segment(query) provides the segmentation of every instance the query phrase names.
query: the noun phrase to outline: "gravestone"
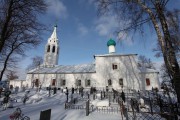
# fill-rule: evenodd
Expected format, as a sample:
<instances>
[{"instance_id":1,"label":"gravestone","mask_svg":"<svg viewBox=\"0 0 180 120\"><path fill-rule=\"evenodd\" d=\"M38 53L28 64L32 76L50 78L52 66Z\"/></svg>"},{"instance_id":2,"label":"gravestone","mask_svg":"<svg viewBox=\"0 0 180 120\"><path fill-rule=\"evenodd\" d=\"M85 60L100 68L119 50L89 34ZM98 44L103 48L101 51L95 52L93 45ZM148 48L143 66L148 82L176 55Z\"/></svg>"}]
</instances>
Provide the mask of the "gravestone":
<instances>
[{"instance_id":1,"label":"gravestone","mask_svg":"<svg viewBox=\"0 0 180 120\"><path fill-rule=\"evenodd\" d=\"M47 110L41 111L40 116L40 120L50 120L51 116L51 109L49 109Z\"/></svg>"},{"instance_id":2,"label":"gravestone","mask_svg":"<svg viewBox=\"0 0 180 120\"><path fill-rule=\"evenodd\" d=\"M141 97L139 100L139 104L140 108L146 107L145 106L144 101Z\"/></svg>"}]
</instances>

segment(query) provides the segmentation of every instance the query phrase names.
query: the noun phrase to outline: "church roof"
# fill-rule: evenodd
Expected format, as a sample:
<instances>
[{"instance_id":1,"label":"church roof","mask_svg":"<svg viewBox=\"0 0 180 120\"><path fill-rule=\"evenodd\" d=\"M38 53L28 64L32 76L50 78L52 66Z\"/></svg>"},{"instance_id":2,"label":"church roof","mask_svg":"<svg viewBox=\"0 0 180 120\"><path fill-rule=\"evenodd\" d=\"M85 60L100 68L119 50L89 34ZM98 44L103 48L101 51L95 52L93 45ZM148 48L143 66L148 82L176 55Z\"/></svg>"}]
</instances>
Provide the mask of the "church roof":
<instances>
[{"instance_id":1,"label":"church roof","mask_svg":"<svg viewBox=\"0 0 180 120\"><path fill-rule=\"evenodd\" d=\"M139 67L140 73L159 73L156 69L143 67Z\"/></svg>"},{"instance_id":2,"label":"church roof","mask_svg":"<svg viewBox=\"0 0 180 120\"><path fill-rule=\"evenodd\" d=\"M98 55L94 55L94 57L116 57L119 56L117 57L122 56L137 56L137 54L119 54L109 53L111 54L106 54Z\"/></svg>"},{"instance_id":3,"label":"church roof","mask_svg":"<svg viewBox=\"0 0 180 120\"><path fill-rule=\"evenodd\" d=\"M28 74L32 74L37 73L41 74L56 73L66 74L77 73L93 73L97 72L95 70L95 64L92 63L90 64L73 65L60 65L53 67L48 67L50 68L46 67L42 67L34 69L28 72Z\"/></svg>"}]
</instances>

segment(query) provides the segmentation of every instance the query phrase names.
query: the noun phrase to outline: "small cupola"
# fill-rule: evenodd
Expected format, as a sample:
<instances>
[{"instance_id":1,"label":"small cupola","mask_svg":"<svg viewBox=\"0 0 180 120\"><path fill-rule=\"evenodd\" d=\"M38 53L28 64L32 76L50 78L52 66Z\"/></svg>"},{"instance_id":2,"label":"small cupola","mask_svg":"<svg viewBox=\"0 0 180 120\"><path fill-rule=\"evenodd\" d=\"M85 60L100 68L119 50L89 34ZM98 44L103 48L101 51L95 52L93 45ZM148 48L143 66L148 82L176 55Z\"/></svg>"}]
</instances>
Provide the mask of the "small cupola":
<instances>
[{"instance_id":1,"label":"small cupola","mask_svg":"<svg viewBox=\"0 0 180 120\"><path fill-rule=\"evenodd\" d=\"M116 43L111 37L107 43L108 49L109 49L109 53L115 53L115 49Z\"/></svg>"}]
</instances>

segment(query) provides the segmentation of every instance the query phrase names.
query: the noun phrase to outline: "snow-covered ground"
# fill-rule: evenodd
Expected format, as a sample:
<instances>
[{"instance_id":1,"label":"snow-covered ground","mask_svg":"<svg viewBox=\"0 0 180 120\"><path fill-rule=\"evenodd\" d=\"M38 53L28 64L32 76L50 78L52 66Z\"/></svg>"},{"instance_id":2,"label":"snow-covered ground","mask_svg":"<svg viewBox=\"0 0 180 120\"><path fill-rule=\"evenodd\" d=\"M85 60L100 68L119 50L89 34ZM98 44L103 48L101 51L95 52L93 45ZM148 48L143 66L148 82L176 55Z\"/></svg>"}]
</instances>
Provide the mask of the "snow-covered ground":
<instances>
[{"instance_id":1,"label":"snow-covered ground","mask_svg":"<svg viewBox=\"0 0 180 120\"><path fill-rule=\"evenodd\" d=\"M120 120L121 118L120 113L113 113L93 112L88 115L90 116L86 116L85 110L76 110L72 109L65 110L64 108L64 104L66 100L66 96L65 94L60 92L61 91L57 91L57 94L49 96L48 91L42 90L39 92L33 91L31 90L29 94L28 93L29 99L24 106L22 99L25 93L26 92L21 92L16 95L17 94L13 94L9 97L17 99L17 102L14 102L13 106L15 107L11 108L7 108L6 110L2 110L2 106L0 106L0 120L9 120L9 117L17 107L21 108L22 112L25 116L29 116L31 120L39 120L40 116L40 112L49 109L51 109L51 120ZM96 100L91 102L93 103L91 104L98 105L106 106L108 105L106 101L100 101ZM2 101L2 97L0 100Z\"/></svg>"}]
</instances>

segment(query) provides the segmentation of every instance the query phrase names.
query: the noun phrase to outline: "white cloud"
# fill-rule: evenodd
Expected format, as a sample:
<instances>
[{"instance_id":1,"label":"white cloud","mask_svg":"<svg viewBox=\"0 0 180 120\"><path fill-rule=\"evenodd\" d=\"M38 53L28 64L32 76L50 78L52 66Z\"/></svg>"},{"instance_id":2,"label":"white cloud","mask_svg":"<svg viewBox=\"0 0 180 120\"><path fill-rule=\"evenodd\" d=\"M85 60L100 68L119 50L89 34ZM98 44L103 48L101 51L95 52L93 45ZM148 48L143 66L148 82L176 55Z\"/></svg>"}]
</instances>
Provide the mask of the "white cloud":
<instances>
[{"instance_id":1,"label":"white cloud","mask_svg":"<svg viewBox=\"0 0 180 120\"><path fill-rule=\"evenodd\" d=\"M108 36L108 37L112 35L120 26L124 26L125 23L127 24L128 21L124 22L125 21L122 21L118 22L116 18L116 16L109 15L107 16L103 16L96 20L95 23L95 29L100 36ZM132 46L133 44L133 42L130 36L127 36L129 35L125 32L120 32L117 37L117 39L129 46Z\"/></svg>"},{"instance_id":2,"label":"white cloud","mask_svg":"<svg viewBox=\"0 0 180 120\"><path fill-rule=\"evenodd\" d=\"M67 8L66 7L63 3L62 1L58 0L47 0L48 6L49 4L48 11L49 13L55 15L57 19L58 18L67 18L68 16Z\"/></svg>"},{"instance_id":3,"label":"white cloud","mask_svg":"<svg viewBox=\"0 0 180 120\"><path fill-rule=\"evenodd\" d=\"M85 35L88 33L88 28L83 25L84 24L79 23L78 28L78 32L79 30L80 35L84 36Z\"/></svg>"},{"instance_id":4,"label":"white cloud","mask_svg":"<svg viewBox=\"0 0 180 120\"><path fill-rule=\"evenodd\" d=\"M98 33L100 36L107 36L111 34L116 30L114 29L118 27L118 23L115 18L115 16L109 16L111 15L107 16L103 16L96 20L95 23L95 29Z\"/></svg>"}]
</instances>

